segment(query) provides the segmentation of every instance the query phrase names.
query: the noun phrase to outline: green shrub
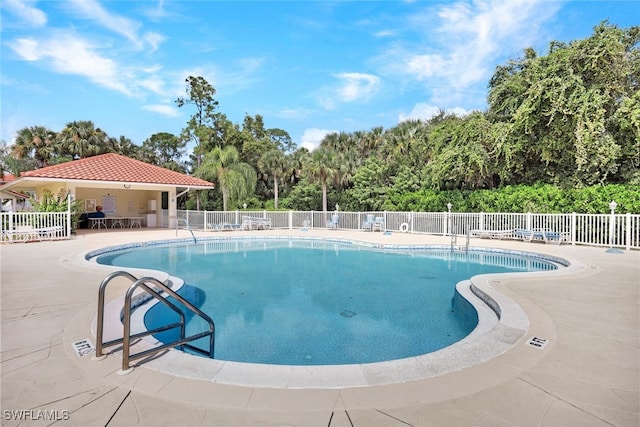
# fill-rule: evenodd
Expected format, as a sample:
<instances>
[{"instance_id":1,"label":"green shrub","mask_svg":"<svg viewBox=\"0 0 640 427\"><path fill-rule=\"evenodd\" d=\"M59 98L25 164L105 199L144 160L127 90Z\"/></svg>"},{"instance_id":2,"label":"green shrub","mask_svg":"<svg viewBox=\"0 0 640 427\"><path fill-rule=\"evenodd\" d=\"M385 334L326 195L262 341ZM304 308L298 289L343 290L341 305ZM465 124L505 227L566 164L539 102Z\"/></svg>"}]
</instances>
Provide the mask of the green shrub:
<instances>
[{"instance_id":1,"label":"green shrub","mask_svg":"<svg viewBox=\"0 0 640 427\"><path fill-rule=\"evenodd\" d=\"M524 213L528 212L549 213L609 213L609 202L615 200L617 204L616 213L640 213L640 185L612 185L594 186L577 189L566 189L548 184L538 184L532 186L520 185L503 187L498 189L470 191L456 190L439 191L435 190L425 190L391 196L385 204L386 210L439 212L447 210L446 203L452 203L454 212L503 212Z\"/></svg>"}]
</instances>

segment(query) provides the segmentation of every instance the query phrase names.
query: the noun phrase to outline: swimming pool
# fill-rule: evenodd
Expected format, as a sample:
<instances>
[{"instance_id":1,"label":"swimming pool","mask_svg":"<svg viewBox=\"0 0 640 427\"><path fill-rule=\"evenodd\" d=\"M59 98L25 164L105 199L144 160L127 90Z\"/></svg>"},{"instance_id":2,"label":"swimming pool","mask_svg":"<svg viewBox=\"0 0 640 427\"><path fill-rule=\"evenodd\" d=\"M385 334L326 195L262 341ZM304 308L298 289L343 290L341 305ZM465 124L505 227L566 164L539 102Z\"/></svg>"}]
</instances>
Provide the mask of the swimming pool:
<instances>
[{"instance_id":1,"label":"swimming pool","mask_svg":"<svg viewBox=\"0 0 640 427\"><path fill-rule=\"evenodd\" d=\"M298 365L325 365L369 363L410 357L433 352L462 339L474 329L478 319L474 308L455 291L455 284L476 274L547 270L556 268L553 263L535 258L495 252L454 252L441 247L403 248L383 248L359 245L352 242L300 239L274 239L258 240L245 238L204 241L198 244L184 242L161 245L138 246L108 253L98 257L98 263L161 270L184 279L187 284L179 291L216 321L216 359L269 364ZM167 316L161 304L146 311L145 322L151 328ZM158 339L167 340L173 337L162 335Z\"/></svg>"}]
</instances>

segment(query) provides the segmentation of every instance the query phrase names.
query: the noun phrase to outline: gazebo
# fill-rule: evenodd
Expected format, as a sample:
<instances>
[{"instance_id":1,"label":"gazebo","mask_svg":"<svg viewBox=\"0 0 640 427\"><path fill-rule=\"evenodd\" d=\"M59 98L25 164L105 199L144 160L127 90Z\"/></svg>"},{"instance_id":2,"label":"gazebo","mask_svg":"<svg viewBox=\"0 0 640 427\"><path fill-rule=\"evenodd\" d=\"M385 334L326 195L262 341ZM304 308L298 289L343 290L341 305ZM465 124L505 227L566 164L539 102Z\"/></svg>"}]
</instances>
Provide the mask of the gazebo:
<instances>
[{"instance_id":1,"label":"gazebo","mask_svg":"<svg viewBox=\"0 0 640 427\"><path fill-rule=\"evenodd\" d=\"M37 200L47 189L54 194L63 192L76 200L83 200L84 211L88 213L95 211L97 206L101 206L107 216L122 217L143 217L147 227L163 226L171 228L177 226L177 198L191 190L214 189L214 184L207 181L114 153L107 153L25 172L19 177L0 186L0 192L7 194L34 194ZM162 212L166 212L167 216L163 217Z\"/></svg>"}]
</instances>

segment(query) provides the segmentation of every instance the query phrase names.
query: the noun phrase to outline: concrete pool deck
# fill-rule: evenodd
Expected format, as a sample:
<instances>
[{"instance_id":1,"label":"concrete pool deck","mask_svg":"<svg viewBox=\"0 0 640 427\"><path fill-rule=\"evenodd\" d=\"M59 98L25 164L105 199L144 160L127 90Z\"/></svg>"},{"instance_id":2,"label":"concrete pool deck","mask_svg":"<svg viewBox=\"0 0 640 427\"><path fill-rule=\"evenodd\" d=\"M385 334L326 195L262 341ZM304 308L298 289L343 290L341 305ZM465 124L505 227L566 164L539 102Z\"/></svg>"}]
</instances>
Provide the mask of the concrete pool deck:
<instances>
[{"instance_id":1,"label":"concrete pool deck","mask_svg":"<svg viewBox=\"0 0 640 427\"><path fill-rule=\"evenodd\" d=\"M89 324L96 311L97 288L108 271L78 262L79 255L97 248L131 242L176 238L176 230L144 229L140 230L84 232L67 241L1 245L1 381L2 425L52 425L103 425L340 426L396 426L467 425L537 426L596 425L640 426L640 250L611 255L603 248L546 245L520 242L473 239L470 245L539 252L576 261L583 267L569 274L525 278L505 278L491 285L519 304L529 317L529 331L512 349L487 362L430 378L376 386L320 389L291 389L226 385L173 376L141 366L125 377L116 375L121 363L117 354L97 363L74 353L71 343L88 337L95 343ZM393 244L449 244L449 238L437 236L318 230L276 230L243 232L195 232L198 237L218 237L236 235L312 235ZM548 340L543 350L526 344L532 335ZM115 288L106 300L116 297ZM177 237L190 237L184 230Z\"/></svg>"}]
</instances>

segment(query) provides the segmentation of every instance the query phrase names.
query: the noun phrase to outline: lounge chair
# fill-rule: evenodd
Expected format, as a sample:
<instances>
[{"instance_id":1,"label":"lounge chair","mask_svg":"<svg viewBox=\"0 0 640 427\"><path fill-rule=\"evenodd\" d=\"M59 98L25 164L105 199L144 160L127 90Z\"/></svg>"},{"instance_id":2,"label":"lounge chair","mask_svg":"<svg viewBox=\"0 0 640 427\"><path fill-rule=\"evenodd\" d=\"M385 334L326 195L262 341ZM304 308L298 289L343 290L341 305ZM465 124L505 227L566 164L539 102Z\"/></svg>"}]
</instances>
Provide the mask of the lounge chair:
<instances>
[{"instance_id":1,"label":"lounge chair","mask_svg":"<svg viewBox=\"0 0 640 427\"><path fill-rule=\"evenodd\" d=\"M514 234L514 230L509 229L507 230L470 230L470 236L473 237L495 239L499 239L499 240L507 238L513 238Z\"/></svg>"},{"instance_id":2,"label":"lounge chair","mask_svg":"<svg viewBox=\"0 0 640 427\"><path fill-rule=\"evenodd\" d=\"M326 226L328 228L338 229L339 216L337 215L332 215L331 219L327 221Z\"/></svg>"},{"instance_id":3,"label":"lounge chair","mask_svg":"<svg viewBox=\"0 0 640 427\"><path fill-rule=\"evenodd\" d=\"M223 222L223 223L216 224L208 223L207 226L207 230L212 231L232 231L234 227L233 226L232 224L227 222Z\"/></svg>"},{"instance_id":4,"label":"lounge chair","mask_svg":"<svg viewBox=\"0 0 640 427\"><path fill-rule=\"evenodd\" d=\"M26 242L32 240L40 240L38 234L35 229L31 226L18 226L14 229L10 230L3 230L3 240L7 240L12 243L17 242Z\"/></svg>"},{"instance_id":5,"label":"lounge chair","mask_svg":"<svg viewBox=\"0 0 640 427\"><path fill-rule=\"evenodd\" d=\"M243 215L242 220L241 229L244 230L271 229L272 225L271 218L265 218L244 216Z\"/></svg>"},{"instance_id":6,"label":"lounge chair","mask_svg":"<svg viewBox=\"0 0 640 427\"><path fill-rule=\"evenodd\" d=\"M538 229L534 229L530 230L524 229L515 229L513 233L514 237L527 241L532 242L542 242L556 244L561 244L562 242L567 240L567 234L565 233L557 232L549 229L542 228Z\"/></svg>"},{"instance_id":7,"label":"lounge chair","mask_svg":"<svg viewBox=\"0 0 640 427\"><path fill-rule=\"evenodd\" d=\"M36 229L35 230L41 238L39 239L52 240L63 235L64 230L63 226L51 226L47 227L44 227Z\"/></svg>"},{"instance_id":8,"label":"lounge chair","mask_svg":"<svg viewBox=\"0 0 640 427\"><path fill-rule=\"evenodd\" d=\"M62 235L64 231L63 226L55 226L36 228L29 225L21 225L12 230L3 230L3 240L9 241L10 243L19 242L51 240Z\"/></svg>"}]
</instances>

